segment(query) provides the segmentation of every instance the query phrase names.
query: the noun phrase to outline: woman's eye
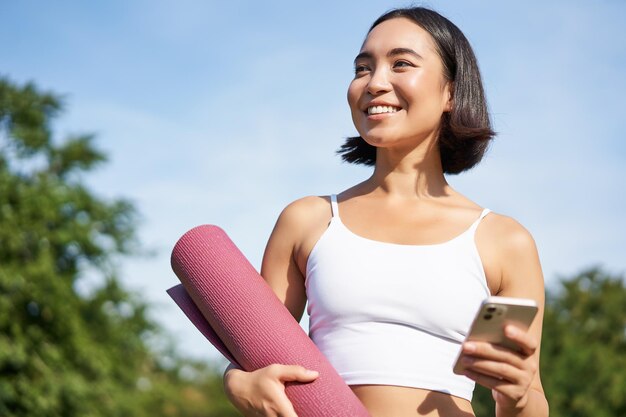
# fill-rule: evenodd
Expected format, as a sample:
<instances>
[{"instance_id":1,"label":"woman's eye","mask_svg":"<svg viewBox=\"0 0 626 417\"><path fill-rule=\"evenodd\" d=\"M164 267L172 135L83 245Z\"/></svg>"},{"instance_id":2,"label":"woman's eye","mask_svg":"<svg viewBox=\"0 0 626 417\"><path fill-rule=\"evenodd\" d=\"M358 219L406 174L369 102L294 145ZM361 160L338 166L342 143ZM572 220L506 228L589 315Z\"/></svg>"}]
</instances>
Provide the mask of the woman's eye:
<instances>
[{"instance_id":1,"label":"woman's eye","mask_svg":"<svg viewBox=\"0 0 626 417\"><path fill-rule=\"evenodd\" d=\"M396 68L413 67L414 65L407 61L398 61L394 63L394 67Z\"/></svg>"},{"instance_id":2,"label":"woman's eye","mask_svg":"<svg viewBox=\"0 0 626 417\"><path fill-rule=\"evenodd\" d=\"M354 71L356 75L357 74L368 71L369 69L366 65L362 65L363 64L359 65L355 65Z\"/></svg>"}]
</instances>

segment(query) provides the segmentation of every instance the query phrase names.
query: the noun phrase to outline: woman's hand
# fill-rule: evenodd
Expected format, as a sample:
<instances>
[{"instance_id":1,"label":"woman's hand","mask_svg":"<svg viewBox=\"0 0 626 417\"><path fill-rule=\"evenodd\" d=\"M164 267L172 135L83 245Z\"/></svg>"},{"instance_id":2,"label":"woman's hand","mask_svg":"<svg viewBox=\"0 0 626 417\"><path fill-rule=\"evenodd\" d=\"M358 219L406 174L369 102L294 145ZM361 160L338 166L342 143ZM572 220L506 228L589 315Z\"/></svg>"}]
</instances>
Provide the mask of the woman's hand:
<instances>
[{"instance_id":1,"label":"woman's hand","mask_svg":"<svg viewBox=\"0 0 626 417\"><path fill-rule=\"evenodd\" d=\"M506 325L505 334L507 338L519 345L520 351L515 351L487 342L464 342L463 347L463 356L461 360L465 368L465 375L469 378L484 386L492 389L492 394L499 408L512 410L524 408L528 401L529 391L538 369L537 355L533 355L538 347L538 342L527 332L513 325Z\"/></svg>"},{"instance_id":2,"label":"woman's hand","mask_svg":"<svg viewBox=\"0 0 626 417\"><path fill-rule=\"evenodd\" d=\"M309 370L297 365L289 365L273 364L249 373L237 368L227 370L224 376L224 388L227 396L232 404L247 417L297 417L294 408L285 393L284 383L288 381L311 382L318 377L318 372Z\"/></svg>"}]
</instances>

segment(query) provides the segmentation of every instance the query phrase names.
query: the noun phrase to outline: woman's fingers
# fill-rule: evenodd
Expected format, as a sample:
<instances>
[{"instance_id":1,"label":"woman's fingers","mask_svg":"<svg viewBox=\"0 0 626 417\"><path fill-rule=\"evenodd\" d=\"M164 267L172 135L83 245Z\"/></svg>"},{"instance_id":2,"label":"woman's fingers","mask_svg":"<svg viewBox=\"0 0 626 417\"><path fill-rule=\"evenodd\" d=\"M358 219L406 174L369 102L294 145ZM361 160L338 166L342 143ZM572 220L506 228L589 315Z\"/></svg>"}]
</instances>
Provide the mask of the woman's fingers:
<instances>
[{"instance_id":1,"label":"woman's fingers","mask_svg":"<svg viewBox=\"0 0 626 417\"><path fill-rule=\"evenodd\" d=\"M465 357L481 358L499 361L504 361L518 367L522 366L525 356L519 353L504 347L486 342L479 342L474 341L470 342L465 342L462 347Z\"/></svg>"},{"instance_id":2,"label":"woman's fingers","mask_svg":"<svg viewBox=\"0 0 626 417\"><path fill-rule=\"evenodd\" d=\"M293 406L293 405L284 392L284 382L296 381L299 382L313 382L320 374L316 371L307 369L298 365L289 365L275 364L270 366L269 370L274 375L281 386L281 393L277 397L275 407L276 405L276 417L298 417Z\"/></svg>"},{"instance_id":3,"label":"woman's fingers","mask_svg":"<svg viewBox=\"0 0 626 417\"><path fill-rule=\"evenodd\" d=\"M292 404L289 400L286 395L282 394L284 395L278 397L276 403L276 417L298 417Z\"/></svg>"},{"instance_id":4,"label":"woman's fingers","mask_svg":"<svg viewBox=\"0 0 626 417\"><path fill-rule=\"evenodd\" d=\"M494 378L501 381L506 381L517 384L525 385L529 385L534 375L532 369L527 369L531 366L523 363L521 368L505 362L496 361L470 357L466 357L462 361L465 368L471 371L480 373Z\"/></svg>"},{"instance_id":5,"label":"woman's fingers","mask_svg":"<svg viewBox=\"0 0 626 417\"><path fill-rule=\"evenodd\" d=\"M264 417L298 417L292 404L286 395L284 389L284 385L279 381L275 379L263 382L263 389L259 389L251 400L252 407L245 416Z\"/></svg>"},{"instance_id":6,"label":"woman's fingers","mask_svg":"<svg viewBox=\"0 0 626 417\"><path fill-rule=\"evenodd\" d=\"M307 369L301 366L297 365L278 365L271 365L276 367L275 371L279 380L284 382L291 381L306 382L310 382L316 379L320 374L316 371Z\"/></svg>"},{"instance_id":7,"label":"woman's fingers","mask_svg":"<svg viewBox=\"0 0 626 417\"><path fill-rule=\"evenodd\" d=\"M493 389L498 389L503 387L507 385L511 385L511 382L491 376L483 374L467 369L464 372L467 377L484 386Z\"/></svg>"},{"instance_id":8,"label":"woman's fingers","mask_svg":"<svg viewBox=\"0 0 626 417\"><path fill-rule=\"evenodd\" d=\"M503 347L485 342L471 342L464 344L463 349L464 355L461 360L464 367L474 371L484 373L500 379L506 379L510 381L525 384L530 382L537 371L537 367L534 359L529 357L524 353L515 352ZM526 381L529 377L530 381Z\"/></svg>"},{"instance_id":9,"label":"woman's fingers","mask_svg":"<svg viewBox=\"0 0 626 417\"><path fill-rule=\"evenodd\" d=\"M538 343L536 339L528 332L520 329L514 325L509 324L504 329L506 337L517 344L520 348L523 354L530 356L534 354L538 347Z\"/></svg>"},{"instance_id":10,"label":"woman's fingers","mask_svg":"<svg viewBox=\"0 0 626 417\"><path fill-rule=\"evenodd\" d=\"M513 325L508 325L503 329L507 338L515 343L519 348L519 356L523 358L525 357L532 356L538 348L538 343L534 337L527 332ZM463 343L463 353L471 355L486 357L490 357L493 355L497 355L498 352L513 352L511 350L492 343L475 341Z\"/></svg>"},{"instance_id":11,"label":"woman's fingers","mask_svg":"<svg viewBox=\"0 0 626 417\"><path fill-rule=\"evenodd\" d=\"M271 364L265 370L271 382L268 387L267 382L261 383L268 389L266 398L262 402L261 410L257 411L259 416L276 417L298 417L292 404L285 393L284 386L284 382L296 381L299 382L310 382L314 380L319 376L318 372L296 365Z\"/></svg>"},{"instance_id":12,"label":"woman's fingers","mask_svg":"<svg viewBox=\"0 0 626 417\"><path fill-rule=\"evenodd\" d=\"M465 375L479 384L491 389L495 400L497 401L498 394L502 394L514 404L519 404L522 402L526 401L528 389L522 386L503 380L468 370L466 370Z\"/></svg>"}]
</instances>

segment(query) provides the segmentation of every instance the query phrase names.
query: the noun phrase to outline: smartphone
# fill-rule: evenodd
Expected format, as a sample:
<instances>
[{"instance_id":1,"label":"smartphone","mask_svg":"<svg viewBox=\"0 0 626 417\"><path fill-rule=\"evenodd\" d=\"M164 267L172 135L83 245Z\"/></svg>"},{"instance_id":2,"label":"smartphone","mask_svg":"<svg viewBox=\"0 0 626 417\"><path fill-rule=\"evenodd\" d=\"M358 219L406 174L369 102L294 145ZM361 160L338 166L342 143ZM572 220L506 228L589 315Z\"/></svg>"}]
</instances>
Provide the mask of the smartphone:
<instances>
[{"instance_id":1,"label":"smartphone","mask_svg":"<svg viewBox=\"0 0 626 417\"><path fill-rule=\"evenodd\" d=\"M532 323L538 310L537 303L531 299L492 296L484 300L479 309L474 319L467 335L464 341L484 341L500 345L515 350L519 350L518 346L504 335L504 327L508 324L514 324L523 329L528 329ZM462 355L462 349L458 355L453 368L454 373L458 374L462 374L463 370L463 365L459 362Z\"/></svg>"}]
</instances>

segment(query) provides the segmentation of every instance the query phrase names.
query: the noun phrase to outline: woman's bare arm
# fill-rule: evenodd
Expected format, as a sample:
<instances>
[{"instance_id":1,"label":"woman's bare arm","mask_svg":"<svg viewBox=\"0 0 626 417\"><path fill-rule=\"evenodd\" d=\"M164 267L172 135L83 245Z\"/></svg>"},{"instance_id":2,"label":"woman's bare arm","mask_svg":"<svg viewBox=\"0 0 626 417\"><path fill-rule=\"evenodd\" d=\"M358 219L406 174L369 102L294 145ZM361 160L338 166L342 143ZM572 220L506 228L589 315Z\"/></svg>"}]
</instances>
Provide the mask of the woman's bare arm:
<instances>
[{"instance_id":1,"label":"woman's bare arm","mask_svg":"<svg viewBox=\"0 0 626 417\"><path fill-rule=\"evenodd\" d=\"M491 389L496 403L496 416L501 417L548 417L548 405L541 382L539 367L540 347L545 297L543 276L535 243L530 233L514 220L504 216L494 215L491 219L485 218L485 227L477 231L477 242L493 242L482 245L487 259L491 260L491 274L499 276L498 295L510 297L532 298L538 303L539 311L531 327L526 331L510 326L506 329L508 337L516 342L522 349L521 354L487 343L478 343L464 344L464 353L473 358L468 377Z\"/></svg>"}]
</instances>

